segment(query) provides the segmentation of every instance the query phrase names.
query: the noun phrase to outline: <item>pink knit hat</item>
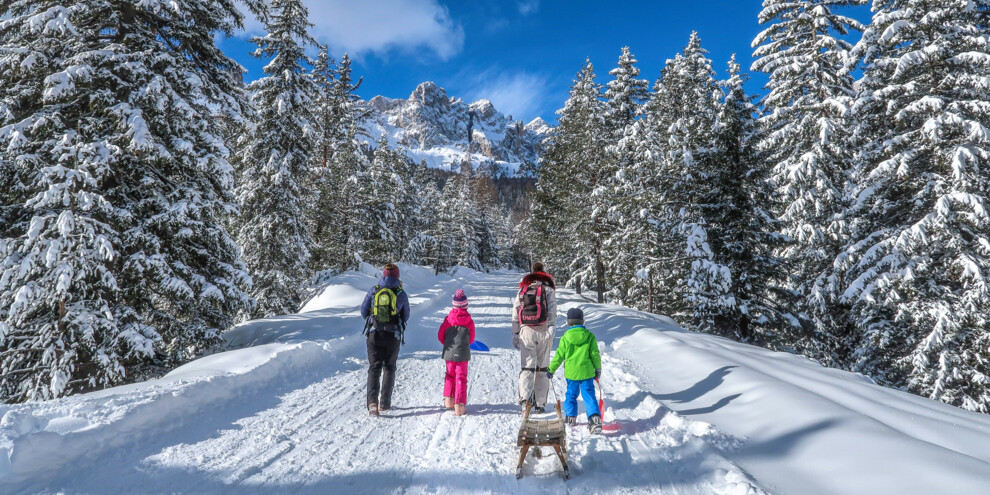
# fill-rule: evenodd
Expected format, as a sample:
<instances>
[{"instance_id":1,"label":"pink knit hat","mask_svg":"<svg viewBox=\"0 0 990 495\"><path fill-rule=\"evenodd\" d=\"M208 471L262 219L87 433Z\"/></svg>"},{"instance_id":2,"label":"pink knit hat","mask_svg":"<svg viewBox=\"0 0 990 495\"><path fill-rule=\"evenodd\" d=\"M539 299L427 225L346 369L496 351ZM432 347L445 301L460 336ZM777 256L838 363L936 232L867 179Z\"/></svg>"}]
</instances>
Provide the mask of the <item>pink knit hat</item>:
<instances>
[{"instance_id":1,"label":"pink knit hat","mask_svg":"<svg viewBox=\"0 0 990 495\"><path fill-rule=\"evenodd\" d=\"M462 289L458 289L455 293L452 300L452 305L456 308L466 308L468 305L468 301L467 297L465 293Z\"/></svg>"}]
</instances>

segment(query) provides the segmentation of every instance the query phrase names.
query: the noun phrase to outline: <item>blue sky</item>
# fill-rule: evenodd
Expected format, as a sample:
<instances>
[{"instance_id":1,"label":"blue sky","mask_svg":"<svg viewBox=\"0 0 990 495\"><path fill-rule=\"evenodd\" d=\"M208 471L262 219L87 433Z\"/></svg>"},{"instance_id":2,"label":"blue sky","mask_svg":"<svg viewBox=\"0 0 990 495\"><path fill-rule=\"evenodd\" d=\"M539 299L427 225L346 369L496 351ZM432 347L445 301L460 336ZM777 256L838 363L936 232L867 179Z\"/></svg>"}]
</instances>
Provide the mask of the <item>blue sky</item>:
<instances>
[{"instance_id":1,"label":"blue sky","mask_svg":"<svg viewBox=\"0 0 990 495\"><path fill-rule=\"evenodd\" d=\"M731 54L736 53L745 70L752 62L750 42L764 28L756 22L762 3L758 0L631 1L541 0L454 1L450 0L307 0L317 41L329 44L336 57L348 51L355 60L355 74L365 79L357 94L366 99L379 95L405 99L421 81L431 80L448 90L448 94L470 101L488 97L499 110L525 122L539 116L552 123L556 122L555 111L563 105L570 83L586 57L592 59L601 84L609 80L608 72L615 64L622 46L629 46L639 61L641 76L653 82L665 62L684 47L692 30L697 31L721 75ZM259 33L262 27L254 20L247 21L247 31L239 38L223 40L220 47L249 70L246 80L260 78L262 63L249 55L254 46L245 41L250 33ZM861 7L847 13L865 22L869 20L869 8ZM753 73L749 90L759 91L766 77Z\"/></svg>"}]
</instances>

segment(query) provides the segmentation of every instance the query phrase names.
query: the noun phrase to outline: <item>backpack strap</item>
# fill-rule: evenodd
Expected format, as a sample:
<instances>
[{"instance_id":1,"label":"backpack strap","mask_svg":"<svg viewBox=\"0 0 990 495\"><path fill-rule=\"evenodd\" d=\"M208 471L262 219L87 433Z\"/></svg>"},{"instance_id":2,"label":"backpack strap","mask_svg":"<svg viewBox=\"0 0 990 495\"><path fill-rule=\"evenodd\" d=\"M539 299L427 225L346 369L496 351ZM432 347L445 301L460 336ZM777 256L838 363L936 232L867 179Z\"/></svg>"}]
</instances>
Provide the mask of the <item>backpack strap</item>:
<instances>
[{"instance_id":1,"label":"backpack strap","mask_svg":"<svg viewBox=\"0 0 990 495\"><path fill-rule=\"evenodd\" d=\"M406 322L402 320L397 306L398 302L398 297L404 290L401 285L392 290L396 296L393 302L394 306L396 310L396 317L398 320L399 331L398 332L400 340L400 345L405 345L404 336L406 328Z\"/></svg>"},{"instance_id":2,"label":"backpack strap","mask_svg":"<svg viewBox=\"0 0 990 495\"><path fill-rule=\"evenodd\" d=\"M535 300L537 309L537 314L536 316L538 320L543 317L543 309L542 305L543 291L543 284L541 283L537 288L535 296Z\"/></svg>"},{"instance_id":3,"label":"backpack strap","mask_svg":"<svg viewBox=\"0 0 990 495\"><path fill-rule=\"evenodd\" d=\"M366 319L364 328L361 335L368 336L372 330L373 326L372 321L374 318L374 311L376 302L376 296L381 286L376 284L372 290L371 306L368 318Z\"/></svg>"}]
</instances>

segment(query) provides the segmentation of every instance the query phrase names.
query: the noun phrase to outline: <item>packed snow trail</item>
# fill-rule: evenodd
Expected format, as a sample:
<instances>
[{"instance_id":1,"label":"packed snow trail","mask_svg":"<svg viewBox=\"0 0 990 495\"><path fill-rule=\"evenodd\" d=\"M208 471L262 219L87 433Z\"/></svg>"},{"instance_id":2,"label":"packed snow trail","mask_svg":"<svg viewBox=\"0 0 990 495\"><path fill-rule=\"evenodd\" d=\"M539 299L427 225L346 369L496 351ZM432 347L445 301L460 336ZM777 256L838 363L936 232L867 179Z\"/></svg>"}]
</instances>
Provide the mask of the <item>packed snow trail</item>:
<instances>
[{"instance_id":1,"label":"packed snow trail","mask_svg":"<svg viewBox=\"0 0 990 495\"><path fill-rule=\"evenodd\" d=\"M861 376L823 368L801 357L769 351L679 329L672 321L615 306L592 304L567 290L559 292L560 313L580 304L603 349L603 385L617 430L592 437L583 425L569 431L567 447L573 478L563 482L555 456L526 459L523 479L515 480L516 436L521 417L515 398L519 354L510 347L510 310L519 274L483 274L462 270L454 277L435 277L423 268L403 266L403 278L412 306L412 318L400 356L393 407L380 418L368 417L365 407L366 352L357 308L366 289L376 283L371 268L339 276L299 314L249 322L228 333L228 350L185 365L162 379L43 403L0 406L0 493L612 493L739 494L980 493L990 484L990 419L873 384ZM491 347L491 352L473 352L469 370L468 416L456 417L441 408L443 369L436 333L455 289L466 288L479 339ZM563 379L554 379L558 393L562 393Z\"/></svg>"},{"instance_id":2,"label":"packed snow trail","mask_svg":"<svg viewBox=\"0 0 990 495\"><path fill-rule=\"evenodd\" d=\"M522 481L513 476L518 453L514 440L522 417L515 399L519 354L509 346L511 301L520 275L468 274L460 280L441 280L428 288L416 285L431 279L413 267L402 267L414 312L400 356L392 409L378 419L367 416L365 400L366 356L357 309L362 289L375 280L352 273L346 283L327 290L337 297L322 302L328 309L251 322L230 333L230 347L253 346L211 356L176 370L165 379L52 402L2 408L4 436L15 438L7 471L0 470L0 492L126 493L602 493L761 494L718 450L737 443L704 424L687 421L670 414L654 399L630 400L637 389L635 377L619 372L625 365L605 355L606 385L622 433L591 437L583 424L570 432L568 448L573 480L563 482L556 457L527 458ZM436 334L455 288L466 287L479 339L490 345L492 352L474 352L469 370L468 416L456 417L442 409L443 368ZM558 378L556 388L562 394L563 380Z\"/></svg>"}]
</instances>

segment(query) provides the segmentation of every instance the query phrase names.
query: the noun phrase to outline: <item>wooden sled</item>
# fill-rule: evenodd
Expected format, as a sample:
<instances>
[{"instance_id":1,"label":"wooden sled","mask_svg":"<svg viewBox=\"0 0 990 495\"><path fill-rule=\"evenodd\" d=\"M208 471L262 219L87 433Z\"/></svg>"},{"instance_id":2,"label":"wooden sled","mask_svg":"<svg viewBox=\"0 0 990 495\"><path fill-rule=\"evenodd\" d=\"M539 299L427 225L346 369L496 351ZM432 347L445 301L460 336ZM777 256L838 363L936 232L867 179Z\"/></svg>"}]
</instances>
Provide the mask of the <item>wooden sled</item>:
<instances>
[{"instance_id":1,"label":"wooden sled","mask_svg":"<svg viewBox=\"0 0 990 495\"><path fill-rule=\"evenodd\" d=\"M563 477L566 481L570 478L566 452L566 431L560 401L557 400L555 408L557 415L557 419L530 419L532 403L527 403L523 416L523 420L517 438L517 446L521 447L516 473L517 480L522 477L522 469L525 458L531 447L536 448L535 452L539 452L538 448L545 446L553 447L563 468Z\"/></svg>"}]
</instances>

